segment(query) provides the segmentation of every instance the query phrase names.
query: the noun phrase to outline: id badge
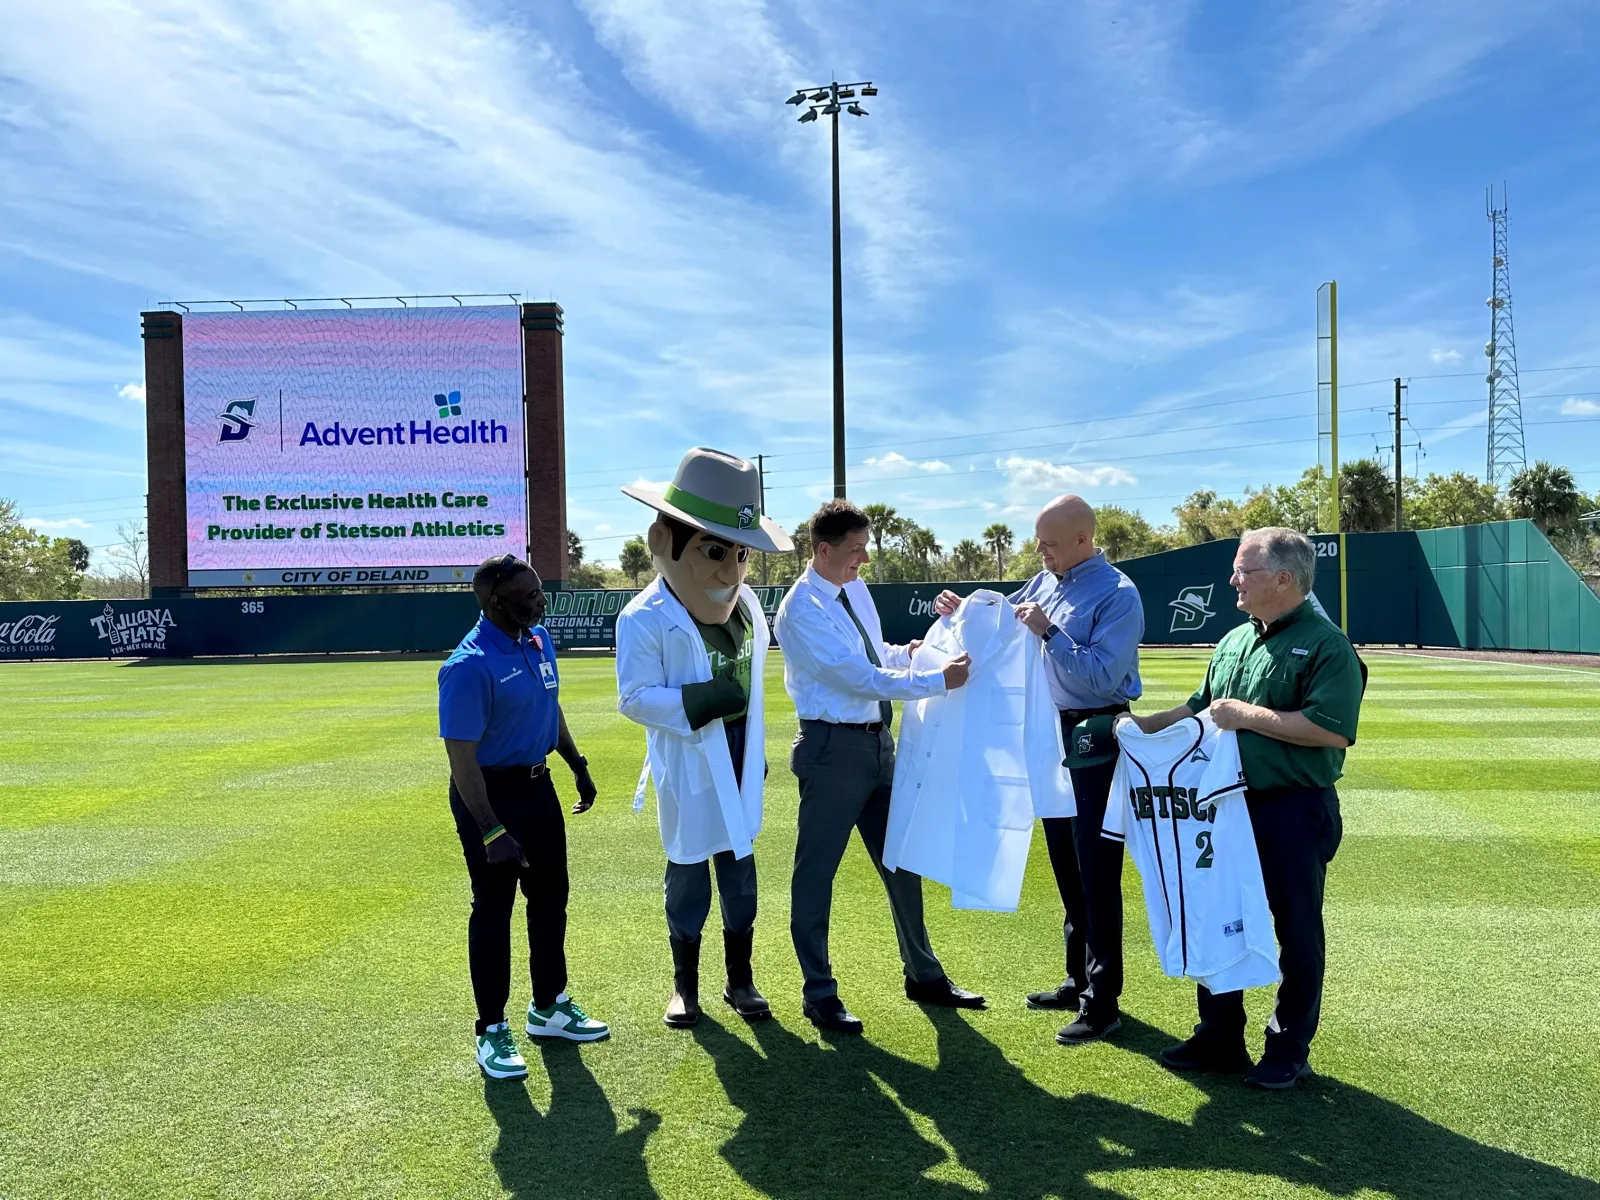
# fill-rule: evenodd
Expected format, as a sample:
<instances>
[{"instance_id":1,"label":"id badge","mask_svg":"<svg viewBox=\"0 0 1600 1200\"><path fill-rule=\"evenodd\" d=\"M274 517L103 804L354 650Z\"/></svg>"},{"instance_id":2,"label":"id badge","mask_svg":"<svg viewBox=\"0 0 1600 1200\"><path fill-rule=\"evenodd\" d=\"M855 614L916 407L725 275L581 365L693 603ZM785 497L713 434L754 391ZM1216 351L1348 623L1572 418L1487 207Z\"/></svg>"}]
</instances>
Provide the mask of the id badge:
<instances>
[{"instance_id":1,"label":"id badge","mask_svg":"<svg viewBox=\"0 0 1600 1200\"><path fill-rule=\"evenodd\" d=\"M558 682L553 664L548 661L540 661L540 672L544 686L548 690L555 690L558 686Z\"/></svg>"}]
</instances>

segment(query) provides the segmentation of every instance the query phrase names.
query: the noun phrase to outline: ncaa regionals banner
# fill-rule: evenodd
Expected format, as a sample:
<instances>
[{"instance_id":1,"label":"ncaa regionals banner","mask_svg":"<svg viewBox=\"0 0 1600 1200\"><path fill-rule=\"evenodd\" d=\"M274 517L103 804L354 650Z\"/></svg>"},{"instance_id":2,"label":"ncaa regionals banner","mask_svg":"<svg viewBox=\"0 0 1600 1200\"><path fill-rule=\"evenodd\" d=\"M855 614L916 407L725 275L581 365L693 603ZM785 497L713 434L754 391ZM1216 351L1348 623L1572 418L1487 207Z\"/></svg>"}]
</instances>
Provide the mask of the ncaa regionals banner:
<instances>
[{"instance_id":1,"label":"ncaa regionals banner","mask_svg":"<svg viewBox=\"0 0 1600 1200\"><path fill-rule=\"evenodd\" d=\"M488 555L525 552L527 542L520 312L515 305L438 308L272 311L190 314L183 321L188 570L189 586L262 586L461 582Z\"/></svg>"}]
</instances>

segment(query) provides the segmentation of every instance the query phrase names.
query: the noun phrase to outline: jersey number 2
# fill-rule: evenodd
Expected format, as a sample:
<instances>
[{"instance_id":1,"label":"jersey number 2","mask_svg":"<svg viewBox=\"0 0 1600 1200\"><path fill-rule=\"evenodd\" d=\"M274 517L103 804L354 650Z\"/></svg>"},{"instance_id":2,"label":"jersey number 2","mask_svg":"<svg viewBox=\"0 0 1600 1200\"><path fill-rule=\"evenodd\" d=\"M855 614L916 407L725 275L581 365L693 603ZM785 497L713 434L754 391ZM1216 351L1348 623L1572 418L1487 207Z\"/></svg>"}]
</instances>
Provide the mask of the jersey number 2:
<instances>
[{"instance_id":1,"label":"jersey number 2","mask_svg":"<svg viewBox=\"0 0 1600 1200\"><path fill-rule=\"evenodd\" d=\"M1201 851L1194 865L1198 868L1211 868L1213 864L1212 834L1210 830L1199 832L1195 839L1195 844Z\"/></svg>"}]
</instances>

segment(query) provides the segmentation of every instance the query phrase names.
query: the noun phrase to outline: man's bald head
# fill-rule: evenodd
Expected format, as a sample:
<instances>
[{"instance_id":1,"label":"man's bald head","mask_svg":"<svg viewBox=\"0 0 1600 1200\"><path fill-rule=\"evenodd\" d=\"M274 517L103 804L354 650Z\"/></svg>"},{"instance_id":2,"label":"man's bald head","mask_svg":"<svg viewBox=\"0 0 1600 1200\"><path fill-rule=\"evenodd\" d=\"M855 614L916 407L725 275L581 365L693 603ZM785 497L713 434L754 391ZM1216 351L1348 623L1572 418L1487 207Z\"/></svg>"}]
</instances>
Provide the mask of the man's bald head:
<instances>
[{"instance_id":1,"label":"man's bald head","mask_svg":"<svg viewBox=\"0 0 1600 1200\"><path fill-rule=\"evenodd\" d=\"M1035 533L1040 554L1046 568L1056 574L1062 574L1090 558L1097 551L1094 545L1095 517L1092 507L1078 495L1067 494L1057 497L1044 506L1036 520Z\"/></svg>"}]
</instances>

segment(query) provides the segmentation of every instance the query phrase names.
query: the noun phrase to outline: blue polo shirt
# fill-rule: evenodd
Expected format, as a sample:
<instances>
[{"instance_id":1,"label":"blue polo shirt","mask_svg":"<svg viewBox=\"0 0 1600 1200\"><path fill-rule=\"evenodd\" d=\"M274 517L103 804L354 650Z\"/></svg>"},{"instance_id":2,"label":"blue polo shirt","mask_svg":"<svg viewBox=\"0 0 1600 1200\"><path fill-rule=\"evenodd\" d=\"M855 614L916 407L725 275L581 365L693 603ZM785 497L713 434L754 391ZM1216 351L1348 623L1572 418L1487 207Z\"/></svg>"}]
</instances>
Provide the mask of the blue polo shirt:
<instances>
[{"instance_id":1,"label":"blue polo shirt","mask_svg":"<svg viewBox=\"0 0 1600 1200\"><path fill-rule=\"evenodd\" d=\"M486 619L482 617L452 652L438 673L440 737L478 743L477 764L486 768L539 765L556 746L559 732L558 677L552 640L542 625L515 641Z\"/></svg>"}]
</instances>

